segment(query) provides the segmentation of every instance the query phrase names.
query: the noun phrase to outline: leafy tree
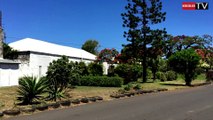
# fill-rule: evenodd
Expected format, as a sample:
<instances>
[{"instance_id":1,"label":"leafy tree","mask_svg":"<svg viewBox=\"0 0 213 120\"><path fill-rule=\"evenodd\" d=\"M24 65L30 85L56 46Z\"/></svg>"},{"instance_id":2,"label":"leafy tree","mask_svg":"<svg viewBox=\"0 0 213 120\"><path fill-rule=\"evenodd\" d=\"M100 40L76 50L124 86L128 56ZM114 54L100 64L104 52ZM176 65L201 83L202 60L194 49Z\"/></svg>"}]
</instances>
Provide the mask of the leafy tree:
<instances>
[{"instance_id":1,"label":"leafy tree","mask_svg":"<svg viewBox=\"0 0 213 120\"><path fill-rule=\"evenodd\" d=\"M125 30L124 35L130 43L131 48L135 48L133 49L132 50L132 56L137 59L134 60L142 59L143 71L143 82L147 82L147 70L146 72L147 66L147 60L148 54L147 50L148 46L151 46L151 43L164 33L165 33L165 29L163 30L156 29L151 29L150 25L154 25L162 22L165 21L165 17L166 13L165 12L161 12L162 8L162 2L159 0L128 0L128 5L124 8L128 11L125 13L121 14L123 19L123 26L129 28L127 32Z\"/></svg>"},{"instance_id":2,"label":"leafy tree","mask_svg":"<svg viewBox=\"0 0 213 120\"><path fill-rule=\"evenodd\" d=\"M24 104L31 104L35 103L44 98L43 94L47 92L47 81L42 79L37 79L36 77L32 77L26 76L19 79L18 95L17 100L21 101L23 105Z\"/></svg>"},{"instance_id":3,"label":"leafy tree","mask_svg":"<svg viewBox=\"0 0 213 120\"><path fill-rule=\"evenodd\" d=\"M3 31L1 24L0 26L0 54L3 54L2 58L3 57L5 59L17 59L18 55L17 50L12 49L9 45L8 47L8 43L7 45L4 41L6 38L6 36L4 30ZM1 15L1 10L0 13Z\"/></svg>"},{"instance_id":4,"label":"leafy tree","mask_svg":"<svg viewBox=\"0 0 213 120\"><path fill-rule=\"evenodd\" d=\"M97 55L98 54L98 50L99 46L100 46L98 41L94 40L88 40L82 45L82 49L93 54Z\"/></svg>"},{"instance_id":5,"label":"leafy tree","mask_svg":"<svg viewBox=\"0 0 213 120\"><path fill-rule=\"evenodd\" d=\"M164 52L166 57L168 58L174 53L178 51L179 51L191 48L198 49L207 50L207 48L209 48L210 43L213 42L212 37L208 35L204 35L203 37L195 36L187 36L183 35L175 36L168 35L164 40L165 41L164 44ZM207 51L206 50L204 56L208 55L207 54Z\"/></svg>"},{"instance_id":6,"label":"leafy tree","mask_svg":"<svg viewBox=\"0 0 213 120\"><path fill-rule=\"evenodd\" d=\"M113 63L115 59L115 58L118 54L119 52L115 49L113 48L111 49L106 48L102 50L101 51L97 57L97 61L100 62L104 62Z\"/></svg>"},{"instance_id":7,"label":"leafy tree","mask_svg":"<svg viewBox=\"0 0 213 120\"><path fill-rule=\"evenodd\" d=\"M127 45L125 45L121 51L121 53L116 56L117 61L119 61L119 63L123 63L123 64L127 63L131 64L136 62L136 58L135 58L131 55L133 55L133 49L131 45L129 44Z\"/></svg>"},{"instance_id":8,"label":"leafy tree","mask_svg":"<svg viewBox=\"0 0 213 120\"><path fill-rule=\"evenodd\" d=\"M195 69L196 69L198 64L199 64L200 58L200 56L196 53L194 49L188 49L184 50L177 52L171 56L168 60L168 62L171 68L178 73L183 74L185 78L186 85L189 86L191 85L191 81L195 78L196 74Z\"/></svg>"},{"instance_id":9,"label":"leafy tree","mask_svg":"<svg viewBox=\"0 0 213 120\"><path fill-rule=\"evenodd\" d=\"M17 59L18 57L18 51L13 49L14 48L11 48L8 44L4 43L3 44L3 49L4 53L3 51L3 57L6 59Z\"/></svg>"},{"instance_id":10,"label":"leafy tree","mask_svg":"<svg viewBox=\"0 0 213 120\"><path fill-rule=\"evenodd\" d=\"M148 65L150 68L152 72L154 82L156 78L156 73L158 70L160 66L159 64L162 56L163 54L163 43L162 38L163 40L162 36L159 36L152 38L155 39L152 43L151 45L153 45L147 49L148 55Z\"/></svg>"},{"instance_id":11,"label":"leafy tree","mask_svg":"<svg viewBox=\"0 0 213 120\"><path fill-rule=\"evenodd\" d=\"M49 85L49 99L56 101L56 100L62 98L60 97L64 97L64 91L68 86L72 77L71 75L73 66L72 65L69 61L68 57L62 56L62 58L55 60L49 64L48 70L47 73L47 77L46 75Z\"/></svg>"},{"instance_id":12,"label":"leafy tree","mask_svg":"<svg viewBox=\"0 0 213 120\"><path fill-rule=\"evenodd\" d=\"M160 56L159 56L155 58L152 58L148 59L148 64L152 72L153 77L153 81L157 80L156 79L156 74L160 66L159 65L160 60Z\"/></svg>"},{"instance_id":13,"label":"leafy tree","mask_svg":"<svg viewBox=\"0 0 213 120\"><path fill-rule=\"evenodd\" d=\"M142 68L139 64L131 64L133 65L127 64L120 64L114 69L115 73L115 74L120 75L118 76L124 78L124 83L126 84L130 82L137 81L140 76L141 78Z\"/></svg>"}]
</instances>

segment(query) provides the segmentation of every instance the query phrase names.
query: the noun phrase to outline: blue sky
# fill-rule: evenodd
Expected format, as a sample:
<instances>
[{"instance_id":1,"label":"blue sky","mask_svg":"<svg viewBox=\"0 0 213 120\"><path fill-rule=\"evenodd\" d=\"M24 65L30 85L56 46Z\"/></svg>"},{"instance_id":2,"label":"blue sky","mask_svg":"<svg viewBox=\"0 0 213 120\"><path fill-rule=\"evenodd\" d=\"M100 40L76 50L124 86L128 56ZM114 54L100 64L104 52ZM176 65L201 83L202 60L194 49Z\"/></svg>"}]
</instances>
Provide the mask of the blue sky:
<instances>
[{"instance_id":1,"label":"blue sky","mask_svg":"<svg viewBox=\"0 0 213 120\"><path fill-rule=\"evenodd\" d=\"M3 13L3 27L6 33L7 38L6 41L8 43L24 38L28 37L42 40L63 45L80 48L83 43L87 40L92 39L98 40L101 46L100 50L101 49L106 48L115 48L120 51L123 47L120 45L127 43L125 38L123 38L123 31L125 30L122 26L122 19L120 14L125 11L124 7L127 3L126 0L0 0L0 9ZM208 34L213 35L213 0L207 0L203 1L201 0L197 1L189 0L162 0L163 4L163 11L167 12L166 21L154 27L165 28L169 34L176 35L199 35ZM209 2L209 10L203 11L182 11L182 2L188 2L186 1L201 2Z\"/></svg>"}]
</instances>

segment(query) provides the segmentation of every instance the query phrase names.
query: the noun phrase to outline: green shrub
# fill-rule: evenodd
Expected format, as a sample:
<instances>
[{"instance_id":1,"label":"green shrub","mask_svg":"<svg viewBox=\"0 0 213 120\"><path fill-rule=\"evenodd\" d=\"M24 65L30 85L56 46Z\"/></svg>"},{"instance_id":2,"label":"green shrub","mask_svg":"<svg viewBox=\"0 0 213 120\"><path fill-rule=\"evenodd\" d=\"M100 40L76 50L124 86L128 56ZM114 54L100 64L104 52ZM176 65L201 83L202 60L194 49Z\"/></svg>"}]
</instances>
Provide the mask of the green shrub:
<instances>
[{"instance_id":1,"label":"green shrub","mask_svg":"<svg viewBox=\"0 0 213 120\"><path fill-rule=\"evenodd\" d=\"M157 72L156 74L156 78L160 80L161 81L166 81L167 80L166 75L162 72Z\"/></svg>"},{"instance_id":2,"label":"green shrub","mask_svg":"<svg viewBox=\"0 0 213 120\"><path fill-rule=\"evenodd\" d=\"M205 73L205 69L201 67L197 67L195 70L196 74L199 75L203 73Z\"/></svg>"},{"instance_id":3,"label":"green shrub","mask_svg":"<svg viewBox=\"0 0 213 120\"><path fill-rule=\"evenodd\" d=\"M82 76L81 80L80 81L80 85L85 86L93 86L108 87L121 87L123 84L123 79L119 77L115 77L99 76Z\"/></svg>"},{"instance_id":4,"label":"green shrub","mask_svg":"<svg viewBox=\"0 0 213 120\"><path fill-rule=\"evenodd\" d=\"M50 86L54 86L54 88L66 88L68 86L69 82L71 79L71 75L73 67L73 64L75 63L70 63L68 57L64 56L63 55L60 59L52 61L49 65L48 67L47 76L46 76L48 81L50 84Z\"/></svg>"},{"instance_id":5,"label":"green shrub","mask_svg":"<svg viewBox=\"0 0 213 120\"><path fill-rule=\"evenodd\" d=\"M110 65L108 69L108 73L107 76L112 77L110 76L115 76L115 71L114 73L115 66L111 65Z\"/></svg>"},{"instance_id":6,"label":"green shrub","mask_svg":"<svg viewBox=\"0 0 213 120\"><path fill-rule=\"evenodd\" d=\"M103 66L101 64L95 63L93 63L93 62L89 64L88 67L89 74L95 76L102 76L103 74Z\"/></svg>"},{"instance_id":7,"label":"green shrub","mask_svg":"<svg viewBox=\"0 0 213 120\"><path fill-rule=\"evenodd\" d=\"M75 79L76 76L74 76L76 72L75 69L75 63L69 61L68 57L64 56L60 57L62 58L53 61L49 64L46 78L47 78L48 84L48 95L49 93L48 99L56 101L58 99L62 99L60 98L64 97L65 89L68 87L71 80Z\"/></svg>"},{"instance_id":8,"label":"green shrub","mask_svg":"<svg viewBox=\"0 0 213 120\"><path fill-rule=\"evenodd\" d=\"M176 72L184 75L185 79L186 85L190 86L192 81L196 76L196 71L195 71L198 66L199 62L201 58L200 57L195 51L194 49L188 49L184 50L177 52L171 56L169 57L168 62L170 67Z\"/></svg>"},{"instance_id":9,"label":"green shrub","mask_svg":"<svg viewBox=\"0 0 213 120\"><path fill-rule=\"evenodd\" d=\"M176 80L177 80L177 74L173 71L168 71L165 73L167 80L167 81Z\"/></svg>"},{"instance_id":10,"label":"green shrub","mask_svg":"<svg viewBox=\"0 0 213 120\"><path fill-rule=\"evenodd\" d=\"M133 88L133 85L129 83L124 87L124 90L129 91Z\"/></svg>"},{"instance_id":11,"label":"green shrub","mask_svg":"<svg viewBox=\"0 0 213 120\"><path fill-rule=\"evenodd\" d=\"M141 85L140 84L136 84L133 88L135 90L140 90L141 89Z\"/></svg>"},{"instance_id":12,"label":"green shrub","mask_svg":"<svg viewBox=\"0 0 213 120\"><path fill-rule=\"evenodd\" d=\"M77 68L78 67L80 71L80 75L82 76L89 75L89 73L88 68L84 62L80 62L77 64Z\"/></svg>"},{"instance_id":13,"label":"green shrub","mask_svg":"<svg viewBox=\"0 0 213 120\"><path fill-rule=\"evenodd\" d=\"M153 78L152 71L149 69L147 69L147 77L148 79L152 79Z\"/></svg>"},{"instance_id":14,"label":"green shrub","mask_svg":"<svg viewBox=\"0 0 213 120\"><path fill-rule=\"evenodd\" d=\"M124 78L124 83L126 84L130 82L137 81L140 76L141 78L142 73L142 69L141 65L137 64L129 65L131 64L120 64L114 69L116 70L114 70L116 74L120 77Z\"/></svg>"},{"instance_id":15,"label":"green shrub","mask_svg":"<svg viewBox=\"0 0 213 120\"><path fill-rule=\"evenodd\" d=\"M42 78L43 79L37 79L36 77L32 77L27 76L20 78L19 77L19 81L18 94L17 100L21 101L23 105L24 104L31 104L35 103L44 98L43 94L47 92L47 82L46 80Z\"/></svg>"},{"instance_id":16,"label":"green shrub","mask_svg":"<svg viewBox=\"0 0 213 120\"><path fill-rule=\"evenodd\" d=\"M79 80L84 73L83 72L87 70L87 69L84 62L79 62L81 63L75 62L75 63L71 61L70 64L70 70L71 68L70 77L69 84L73 85L73 86L81 84L79 82Z\"/></svg>"},{"instance_id":17,"label":"green shrub","mask_svg":"<svg viewBox=\"0 0 213 120\"><path fill-rule=\"evenodd\" d=\"M164 72L168 71L167 70L167 61L161 58L159 61L159 71Z\"/></svg>"}]
</instances>

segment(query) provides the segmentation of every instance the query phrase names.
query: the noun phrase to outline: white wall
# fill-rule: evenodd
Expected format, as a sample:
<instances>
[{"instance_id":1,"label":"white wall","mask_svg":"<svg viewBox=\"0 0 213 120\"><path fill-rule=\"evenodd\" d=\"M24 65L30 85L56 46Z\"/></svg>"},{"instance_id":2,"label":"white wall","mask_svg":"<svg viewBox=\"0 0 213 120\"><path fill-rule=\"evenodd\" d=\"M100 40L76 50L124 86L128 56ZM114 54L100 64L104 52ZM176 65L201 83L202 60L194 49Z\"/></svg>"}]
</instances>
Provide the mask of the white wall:
<instances>
[{"instance_id":1,"label":"white wall","mask_svg":"<svg viewBox=\"0 0 213 120\"><path fill-rule=\"evenodd\" d=\"M25 76L34 76L38 77L45 76L50 62L54 61L52 60L56 60L62 57L57 56L42 54L35 53L31 53L30 56L30 60L27 62L21 62L20 67L20 77ZM80 59L77 59L71 58L68 60L76 62L80 62L81 61ZM93 61L87 60L82 60L84 62L87 64Z\"/></svg>"},{"instance_id":2,"label":"white wall","mask_svg":"<svg viewBox=\"0 0 213 120\"><path fill-rule=\"evenodd\" d=\"M6 63L2 64L1 62L0 67L0 86L9 86L18 85L19 72L18 68L19 70L19 68L18 64L8 64Z\"/></svg>"}]
</instances>

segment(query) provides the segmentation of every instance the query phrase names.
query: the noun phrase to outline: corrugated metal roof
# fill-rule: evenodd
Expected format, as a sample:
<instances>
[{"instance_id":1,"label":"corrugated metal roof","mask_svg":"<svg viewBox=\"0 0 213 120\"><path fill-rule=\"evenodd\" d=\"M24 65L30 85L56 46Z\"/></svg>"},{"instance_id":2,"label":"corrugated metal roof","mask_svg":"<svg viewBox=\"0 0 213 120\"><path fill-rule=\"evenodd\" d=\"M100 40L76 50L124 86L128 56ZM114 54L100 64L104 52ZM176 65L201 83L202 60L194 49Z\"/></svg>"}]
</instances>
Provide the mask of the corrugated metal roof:
<instances>
[{"instance_id":1,"label":"corrugated metal roof","mask_svg":"<svg viewBox=\"0 0 213 120\"><path fill-rule=\"evenodd\" d=\"M9 44L10 47L19 51L29 51L45 53L50 54L60 55L64 55L66 56L79 58L86 59L95 60L96 58L96 56L84 50L76 48L65 46L60 45L47 42L40 40L29 38L25 38Z\"/></svg>"}]
</instances>

